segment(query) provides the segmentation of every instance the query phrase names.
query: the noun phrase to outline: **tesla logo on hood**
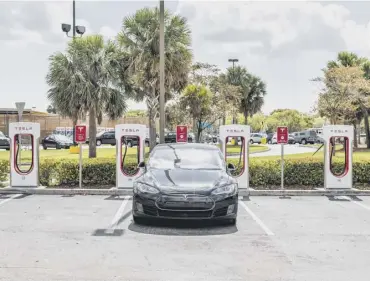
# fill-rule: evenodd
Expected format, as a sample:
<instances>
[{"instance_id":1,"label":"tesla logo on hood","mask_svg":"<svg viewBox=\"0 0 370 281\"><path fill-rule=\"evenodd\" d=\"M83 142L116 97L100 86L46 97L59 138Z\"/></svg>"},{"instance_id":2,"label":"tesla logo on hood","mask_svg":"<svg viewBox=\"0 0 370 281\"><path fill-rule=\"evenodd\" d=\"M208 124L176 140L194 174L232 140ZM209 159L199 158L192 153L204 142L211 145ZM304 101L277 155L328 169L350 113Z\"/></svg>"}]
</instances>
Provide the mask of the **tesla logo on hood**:
<instances>
[{"instance_id":1,"label":"tesla logo on hood","mask_svg":"<svg viewBox=\"0 0 370 281\"><path fill-rule=\"evenodd\" d=\"M187 195L183 195L183 196L186 201L188 198L188 196Z\"/></svg>"}]
</instances>

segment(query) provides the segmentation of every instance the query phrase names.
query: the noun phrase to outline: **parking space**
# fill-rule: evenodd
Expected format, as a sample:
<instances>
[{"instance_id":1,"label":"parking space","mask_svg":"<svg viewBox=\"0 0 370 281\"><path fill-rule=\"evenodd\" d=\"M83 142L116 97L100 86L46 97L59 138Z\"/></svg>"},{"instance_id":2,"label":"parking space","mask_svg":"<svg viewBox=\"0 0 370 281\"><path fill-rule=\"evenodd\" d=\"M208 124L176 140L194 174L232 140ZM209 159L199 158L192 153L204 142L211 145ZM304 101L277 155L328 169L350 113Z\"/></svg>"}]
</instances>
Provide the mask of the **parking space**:
<instances>
[{"instance_id":1,"label":"parking space","mask_svg":"<svg viewBox=\"0 0 370 281\"><path fill-rule=\"evenodd\" d=\"M367 246L370 241L370 198L364 197L359 198L295 197L284 199L277 197L255 197L240 199L237 226L227 226L223 224L167 222L138 225L132 222L131 211L131 197L83 196L64 197L60 196L30 196L14 195L0 197L0 280L164 280L293 280L368 280L366 267L370 260L370 250Z\"/></svg>"}]
</instances>

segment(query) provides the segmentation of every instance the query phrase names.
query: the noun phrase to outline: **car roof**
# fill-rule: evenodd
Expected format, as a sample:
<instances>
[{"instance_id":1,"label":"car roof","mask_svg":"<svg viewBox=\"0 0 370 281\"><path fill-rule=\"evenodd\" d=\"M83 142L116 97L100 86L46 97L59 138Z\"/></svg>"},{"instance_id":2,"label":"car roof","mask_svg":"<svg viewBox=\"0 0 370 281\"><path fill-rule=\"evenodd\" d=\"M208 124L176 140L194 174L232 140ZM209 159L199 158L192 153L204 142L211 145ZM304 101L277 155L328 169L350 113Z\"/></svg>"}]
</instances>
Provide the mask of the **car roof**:
<instances>
[{"instance_id":1,"label":"car roof","mask_svg":"<svg viewBox=\"0 0 370 281\"><path fill-rule=\"evenodd\" d=\"M216 150L220 149L216 146L210 145L211 144L195 143L167 143L163 144L159 144L155 146L155 149L167 149L172 147L173 148L187 148L191 149L191 148L195 149L212 150Z\"/></svg>"}]
</instances>

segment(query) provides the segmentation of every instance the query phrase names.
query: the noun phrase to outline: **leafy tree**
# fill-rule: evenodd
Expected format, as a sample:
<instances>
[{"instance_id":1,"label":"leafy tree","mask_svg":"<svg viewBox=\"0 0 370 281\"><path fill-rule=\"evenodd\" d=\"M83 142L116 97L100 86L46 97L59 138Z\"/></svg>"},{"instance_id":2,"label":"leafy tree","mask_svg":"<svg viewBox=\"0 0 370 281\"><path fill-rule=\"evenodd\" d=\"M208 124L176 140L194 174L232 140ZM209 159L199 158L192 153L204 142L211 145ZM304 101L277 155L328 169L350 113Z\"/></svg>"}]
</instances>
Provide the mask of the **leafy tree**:
<instances>
[{"instance_id":1,"label":"leafy tree","mask_svg":"<svg viewBox=\"0 0 370 281\"><path fill-rule=\"evenodd\" d=\"M191 82L195 84L201 84L207 86L208 86L212 83L219 73L219 69L216 65L212 65L208 63L205 63L197 62L191 67L190 78Z\"/></svg>"},{"instance_id":2,"label":"leafy tree","mask_svg":"<svg viewBox=\"0 0 370 281\"><path fill-rule=\"evenodd\" d=\"M191 123L191 118L188 112L184 111L179 101L175 100L167 103L165 111L166 121L167 128L173 131L176 127L178 125L190 125Z\"/></svg>"},{"instance_id":3,"label":"leafy tree","mask_svg":"<svg viewBox=\"0 0 370 281\"><path fill-rule=\"evenodd\" d=\"M296 132L304 130L313 127L314 121L314 117L302 113L297 110L291 109L275 109L266 119L265 124L267 129L266 131L270 133L272 132L276 132L278 126L287 126L289 132Z\"/></svg>"},{"instance_id":4,"label":"leafy tree","mask_svg":"<svg viewBox=\"0 0 370 281\"><path fill-rule=\"evenodd\" d=\"M253 116L249 121L249 125L250 125L253 132L261 132L265 130L266 122L267 119L265 115L261 113L258 113L254 115Z\"/></svg>"},{"instance_id":5,"label":"leafy tree","mask_svg":"<svg viewBox=\"0 0 370 281\"><path fill-rule=\"evenodd\" d=\"M180 106L190 115L193 120L193 131L196 138L196 142L199 142L203 130L205 129L204 124L214 125L217 121L224 116L223 109L230 110L228 107L230 104L225 97L225 92L223 91L215 93L212 93L208 87L201 85L193 84L189 84L184 90L180 98Z\"/></svg>"},{"instance_id":6,"label":"leafy tree","mask_svg":"<svg viewBox=\"0 0 370 281\"><path fill-rule=\"evenodd\" d=\"M159 46L160 29L159 20L159 9L144 8L137 11L134 15L124 18L122 29L117 38L120 45L123 51L128 53L129 63L129 69L136 84L142 91L136 95L136 100L144 100L148 108L151 148L155 146L156 131L155 120L159 112L160 79L159 74L159 63L160 59ZM186 86L191 65L192 54L190 49L191 39L191 33L185 18L177 15L172 15L167 9L164 14L165 34L165 82L166 95L165 99L169 100L174 93L179 93Z\"/></svg>"},{"instance_id":7,"label":"leafy tree","mask_svg":"<svg viewBox=\"0 0 370 281\"><path fill-rule=\"evenodd\" d=\"M336 61L329 61L327 65L327 69L324 69L324 74L328 70L335 68L346 67L359 67L362 69L364 77L369 80L370 78L370 61L366 58L360 57L355 53L343 51L338 53ZM357 123L360 123L363 118L365 122L365 127L367 143L367 147L370 148L370 136L369 111L369 107L366 107L364 103L360 100L364 97L361 97L359 101L354 101L354 105L358 106L356 117L356 121L351 118L351 122L355 127L356 130ZM362 91L362 95L369 96L370 93Z\"/></svg>"},{"instance_id":8,"label":"leafy tree","mask_svg":"<svg viewBox=\"0 0 370 281\"><path fill-rule=\"evenodd\" d=\"M50 62L49 71L47 75L47 82L50 87L48 94L48 98L60 113L73 119L74 126L81 114L87 113L89 117L89 157L92 158L96 157L96 142L97 124L102 122L103 114L105 114L111 119L116 119L122 116L127 109L125 91L120 74L118 70L124 60L123 53L118 50L116 45L112 42L104 43L103 37L99 35L90 35L70 41L65 54L60 52L55 54L50 57Z\"/></svg>"},{"instance_id":9,"label":"leafy tree","mask_svg":"<svg viewBox=\"0 0 370 281\"><path fill-rule=\"evenodd\" d=\"M242 96L242 89L240 86L236 86L229 83L226 74L221 74L217 76L213 76L210 82L210 87L211 91L217 94L220 98L224 98L224 102L219 104L220 108L219 109L221 114L220 115L223 121L222 122L224 126L226 123L226 118L229 114L234 117L238 116L239 108Z\"/></svg>"}]
</instances>

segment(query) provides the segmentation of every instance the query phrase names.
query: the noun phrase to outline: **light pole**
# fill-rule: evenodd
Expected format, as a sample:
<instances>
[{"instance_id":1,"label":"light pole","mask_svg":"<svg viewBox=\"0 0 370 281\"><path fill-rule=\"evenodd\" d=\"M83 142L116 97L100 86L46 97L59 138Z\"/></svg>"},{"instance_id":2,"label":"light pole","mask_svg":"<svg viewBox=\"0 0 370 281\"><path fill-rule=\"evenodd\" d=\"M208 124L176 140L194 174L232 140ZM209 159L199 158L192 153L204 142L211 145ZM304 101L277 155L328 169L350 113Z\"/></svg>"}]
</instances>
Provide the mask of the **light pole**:
<instances>
[{"instance_id":1,"label":"light pole","mask_svg":"<svg viewBox=\"0 0 370 281\"><path fill-rule=\"evenodd\" d=\"M76 36L76 33L80 35L81 36L85 33L86 29L85 26L76 26L75 21L76 21L75 4L75 0L73 0L73 23L72 28L73 36L69 36L68 33L69 33L71 29L71 25L69 24L62 23L61 25L62 31L66 33L67 37L73 38L73 40Z\"/></svg>"},{"instance_id":2,"label":"light pole","mask_svg":"<svg viewBox=\"0 0 370 281\"><path fill-rule=\"evenodd\" d=\"M76 23L75 0L73 0L73 16L72 29L73 35L71 36L68 35L71 29L71 25L69 24L62 23L61 25L62 31L66 33L67 37L73 38L73 40L74 40L76 36L76 32L82 37L86 30L85 26L76 26ZM74 126L72 130L73 134L73 142L75 146L76 144L74 137L75 133L75 129Z\"/></svg>"},{"instance_id":3,"label":"light pole","mask_svg":"<svg viewBox=\"0 0 370 281\"><path fill-rule=\"evenodd\" d=\"M228 59L229 62L232 62L233 68L233 80L234 80L233 82L235 82L235 69L234 71L235 62L238 62L238 59L234 59L236 58L232 59ZM234 121L236 121L234 115L233 118L232 122L233 124L237 123ZM235 83L231 83L233 84Z\"/></svg>"},{"instance_id":4,"label":"light pole","mask_svg":"<svg viewBox=\"0 0 370 281\"><path fill-rule=\"evenodd\" d=\"M164 74L165 76L165 68L164 47L165 49L164 42L164 0L160 0L160 100L159 98L160 106L160 139L160 143L164 143L164 139L165 119L165 87L164 83L165 79Z\"/></svg>"}]
</instances>

